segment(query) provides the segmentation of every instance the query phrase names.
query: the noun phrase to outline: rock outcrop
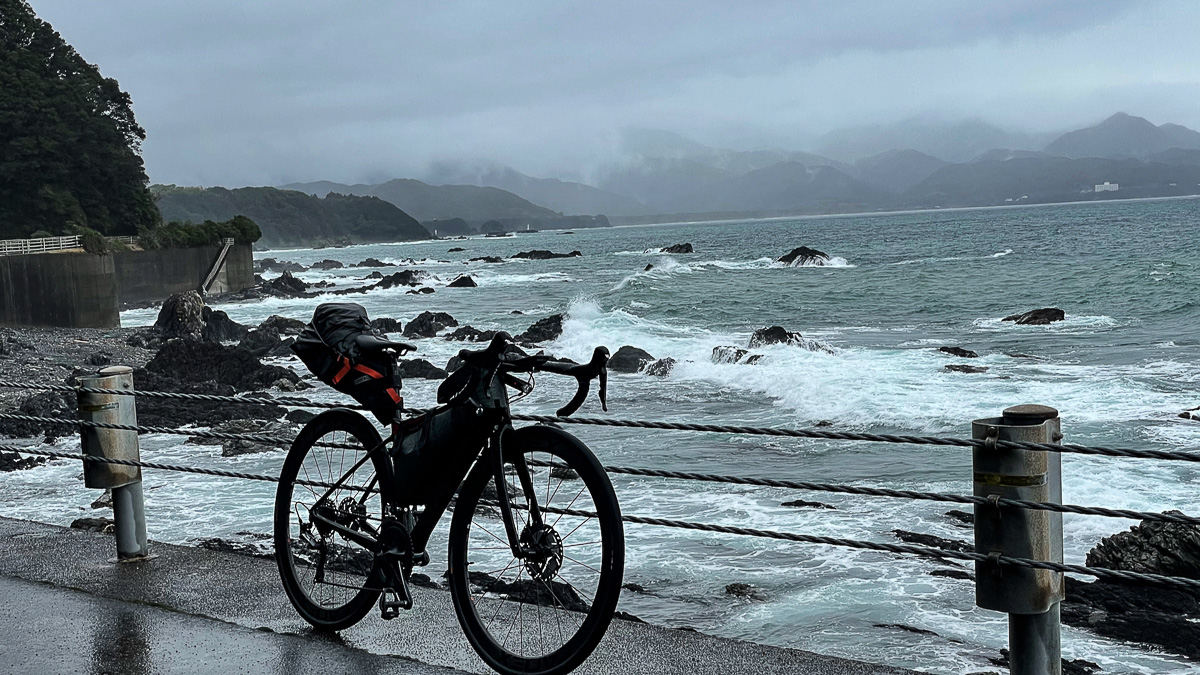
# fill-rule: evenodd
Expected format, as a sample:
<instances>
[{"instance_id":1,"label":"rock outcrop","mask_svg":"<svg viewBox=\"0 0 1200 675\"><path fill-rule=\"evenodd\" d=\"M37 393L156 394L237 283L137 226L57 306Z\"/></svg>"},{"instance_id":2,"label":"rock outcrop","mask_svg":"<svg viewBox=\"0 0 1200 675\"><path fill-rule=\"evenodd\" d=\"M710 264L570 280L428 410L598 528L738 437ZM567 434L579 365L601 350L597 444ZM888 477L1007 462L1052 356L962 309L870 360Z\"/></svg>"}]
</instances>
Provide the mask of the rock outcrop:
<instances>
[{"instance_id":1,"label":"rock outcrop","mask_svg":"<svg viewBox=\"0 0 1200 675\"><path fill-rule=\"evenodd\" d=\"M377 331L388 334L393 333L401 333L402 329L402 323L395 319L386 317L378 317L370 321L371 328Z\"/></svg>"},{"instance_id":2,"label":"rock outcrop","mask_svg":"<svg viewBox=\"0 0 1200 675\"><path fill-rule=\"evenodd\" d=\"M748 354L747 350L732 346L719 346L713 348L711 359L714 363L721 364L730 364L737 363Z\"/></svg>"},{"instance_id":3,"label":"rock outcrop","mask_svg":"<svg viewBox=\"0 0 1200 675\"><path fill-rule=\"evenodd\" d=\"M284 272L282 275L269 281L265 281L262 285L262 291L270 295L286 297L316 297L308 293L309 284L295 277L289 272Z\"/></svg>"},{"instance_id":4,"label":"rock outcrop","mask_svg":"<svg viewBox=\"0 0 1200 675\"><path fill-rule=\"evenodd\" d=\"M403 335L410 337L433 337L441 330L448 327L457 327L459 322L450 315L443 312L431 312L425 311L408 323L404 330Z\"/></svg>"},{"instance_id":5,"label":"rock outcrop","mask_svg":"<svg viewBox=\"0 0 1200 675\"><path fill-rule=\"evenodd\" d=\"M290 261L278 261L273 258L266 258L255 262L254 267L256 272L275 272L286 273L301 272L307 269L304 265Z\"/></svg>"},{"instance_id":6,"label":"rock outcrop","mask_svg":"<svg viewBox=\"0 0 1200 675\"><path fill-rule=\"evenodd\" d=\"M683 243L681 244L677 244L662 248L658 251L661 253L668 254L686 254L695 253L692 244L688 243Z\"/></svg>"},{"instance_id":7,"label":"rock outcrop","mask_svg":"<svg viewBox=\"0 0 1200 675\"><path fill-rule=\"evenodd\" d=\"M949 354L961 358L978 358L979 355L975 352L958 346L942 346L937 350L940 352Z\"/></svg>"},{"instance_id":8,"label":"rock outcrop","mask_svg":"<svg viewBox=\"0 0 1200 675\"><path fill-rule=\"evenodd\" d=\"M803 246L801 246L778 258L777 262L783 263L793 267L810 266L822 266L826 264L830 261L830 256L822 251Z\"/></svg>"},{"instance_id":9,"label":"rock outcrop","mask_svg":"<svg viewBox=\"0 0 1200 675\"><path fill-rule=\"evenodd\" d=\"M944 371L971 374L983 373L988 371L988 367L984 366L977 366L966 364L949 364L944 366Z\"/></svg>"},{"instance_id":10,"label":"rock outcrop","mask_svg":"<svg viewBox=\"0 0 1200 675\"><path fill-rule=\"evenodd\" d=\"M547 250L532 250L530 251L520 252L510 257L518 259L542 260L562 258L579 257L583 254L577 250L566 253L557 253Z\"/></svg>"},{"instance_id":11,"label":"rock outcrop","mask_svg":"<svg viewBox=\"0 0 1200 675\"><path fill-rule=\"evenodd\" d=\"M402 270L390 275L386 275L372 287L375 288L386 289L398 286L418 286L424 279L428 277L428 273L418 270Z\"/></svg>"},{"instance_id":12,"label":"rock outcrop","mask_svg":"<svg viewBox=\"0 0 1200 675\"><path fill-rule=\"evenodd\" d=\"M534 343L551 341L558 338L563 333L563 322L566 317L562 314L556 314L535 322L524 332L515 337L516 341L524 343Z\"/></svg>"},{"instance_id":13,"label":"rock outcrop","mask_svg":"<svg viewBox=\"0 0 1200 675\"><path fill-rule=\"evenodd\" d=\"M260 443L244 440L224 440L193 437L188 439L187 443L201 445L221 445L223 457L230 457L289 449L290 441L298 431L295 425L285 419L272 421L245 419L235 419L212 426L212 431L221 433L261 435L280 439L278 443Z\"/></svg>"},{"instance_id":14,"label":"rock outcrop","mask_svg":"<svg viewBox=\"0 0 1200 675\"><path fill-rule=\"evenodd\" d=\"M469 325L458 328L450 334L446 336L446 340L457 341L483 342L490 341L495 335L497 331L491 330L481 331Z\"/></svg>"},{"instance_id":15,"label":"rock outcrop","mask_svg":"<svg viewBox=\"0 0 1200 675\"><path fill-rule=\"evenodd\" d=\"M360 262L353 266L362 268L367 267L388 267L392 265L370 257Z\"/></svg>"},{"instance_id":16,"label":"rock outcrop","mask_svg":"<svg viewBox=\"0 0 1200 675\"><path fill-rule=\"evenodd\" d=\"M1056 308L1041 308L1022 313L1010 315L1001 320L1006 322L1011 321L1019 325L1047 325L1053 322L1065 320L1065 314L1064 310Z\"/></svg>"},{"instance_id":17,"label":"rock outcrop","mask_svg":"<svg viewBox=\"0 0 1200 675\"><path fill-rule=\"evenodd\" d=\"M644 350L628 345L620 347L608 362L608 368L611 372L624 373L636 373L655 360L653 356Z\"/></svg>"},{"instance_id":18,"label":"rock outcrop","mask_svg":"<svg viewBox=\"0 0 1200 675\"><path fill-rule=\"evenodd\" d=\"M232 320L225 311L213 309L205 305L202 309L202 317L204 324L201 334L203 340L213 342L225 342L240 341L247 333L249 328Z\"/></svg>"},{"instance_id":19,"label":"rock outcrop","mask_svg":"<svg viewBox=\"0 0 1200 675\"><path fill-rule=\"evenodd\" d=\"M165 338L181 338L195 340L200 340L205 326L203 315L204 301L197 291L187 291L169 296L164 302L153 327Z\"/></svg>"},{"instance_id":20,"label":"rock outcrop","mask_svg":"<svg viewBox=\"0 0 1200 675\"><path fill-rule=\"evenodd\" d=\"M447 376L447 371L434 365L428 361L423 359L409 359L405 360L399 360L396 365L396 372L403 378L428 379L445 379Z\"/></svg>"},{"instance_id":21,"label":"rock outcrop","mask_svg":"<svg viewBox=\"0 0 1200 675\"><path fill-rule=\"evenodd\" d=\"M656 360L645 367L643 372L647 375L659 377L666 377L670 375L676 363L675 359L670 357L666 357L661 359Z\"/></svg>"},{"instance_id":22,"label":"rock outcrop","mask_svg":"<svg viewBox=\"0 0 1200 675\"><path fill-rule=\"evenodd\" d=\"M341 269L345 267L343 263L339 261L328 259L326 259L312 264L310 269L330 270L335 269Z\"/></svg>"},{"instance_id":23,"label":"rock outcrop","mask_svg":"<svg viewBox=\"0 0 1200 675\"><path fill-rule=\"evenodd\" d=\"M780 326L772 326L754 331L747 346L752 349L756 347L774 344L784 344L796 346L812 351L833 354L835 350L820 341L802 336L799 332L789 331Z\"/></svg>"},{"instance_id":24,"label":"rock outcrop","mask_svg":"<svg viewBox=\"0 0 1200 675\"><path fill-rule=\"evenodd\" d=\"M60 392L47 391L34 393L21 400L16 412L23 415L43 417L51 417L77 419L77 403ZM8 420L0 420L0 435L18 438L28 438L43 437L46 443L52 443L59 438L77 435L78 429L74 424L58 424L54 423Z\"/></svg>"},{"instance_id":25,"label":"rock outcrop","mask_svg":"<svg viewBox=\"0 0 1200 675\"><path fill-rule=\"evenodd\" d=\"M449 287L454 288L473 288L479 286L471 276L463 274L457 277L446 285Z\"/></svg>"},{"instance_id":26,"label":"rock outcrop","mask_svg":"<svg viewBox=\"0 0 1200 675\"><path fill-rule=\"evenodd\" d=\"M211 381L231 386L239 391L263 389L280 379L300 382L299 375L287 368L263 365L250 351L236 347L228 347L215 343L192 340L171 340L165 344L146 365L145 370L179 380L197 382Z\"/></svg>"}]
</instances>

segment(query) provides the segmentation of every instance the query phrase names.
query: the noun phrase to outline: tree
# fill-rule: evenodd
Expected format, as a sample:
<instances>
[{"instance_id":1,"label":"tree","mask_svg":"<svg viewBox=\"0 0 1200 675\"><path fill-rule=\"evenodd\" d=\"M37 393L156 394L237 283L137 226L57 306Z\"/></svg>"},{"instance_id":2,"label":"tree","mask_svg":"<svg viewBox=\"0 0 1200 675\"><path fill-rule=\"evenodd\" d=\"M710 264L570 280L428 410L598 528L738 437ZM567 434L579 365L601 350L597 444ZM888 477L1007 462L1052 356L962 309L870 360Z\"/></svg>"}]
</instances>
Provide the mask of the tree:
<instances>
[{"instance_id":1,"label":"tree","mask_svg":"<svg viewBox=\"0 0 1200 675\"><path fill-rule=\"evenodd\" d=\"M36 229L62 233L72 224L86 226L107 235L136 234L139 227L152 227L161 219L150 192L139 148L146 132L136 124L129 96L114 79L103 77L95 66L85 61L49 24L38 18L25 0L0 0L0 238L26 237Z\"/></svg>"}]
</instances>

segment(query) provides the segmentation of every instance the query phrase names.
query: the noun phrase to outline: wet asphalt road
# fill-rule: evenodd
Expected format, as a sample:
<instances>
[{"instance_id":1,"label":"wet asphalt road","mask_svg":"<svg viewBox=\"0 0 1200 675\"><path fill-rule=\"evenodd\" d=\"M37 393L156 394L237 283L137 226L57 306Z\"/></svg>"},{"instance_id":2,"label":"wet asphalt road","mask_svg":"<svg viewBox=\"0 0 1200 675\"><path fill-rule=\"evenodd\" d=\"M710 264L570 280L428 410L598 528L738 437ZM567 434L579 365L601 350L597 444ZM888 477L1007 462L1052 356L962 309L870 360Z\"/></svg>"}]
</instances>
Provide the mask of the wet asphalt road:
<instances>
[{"instance_id":1,"label":"wet asphalt road","mask_svg":"<svg viewBox=\"0 0 1200 675\"><path fill-rule=\"evenodd\" d=\"M273 560L151 542L151 551L159 557L148 562L116 565L108 561L116 553L112 537L0 517L0 673L412 673L491 672L473 652L458 626L448 591L414 588L415 608L388 623L373 614L335 638L314 633L293 611L281 588ZM589 660L575 672L701 675L766 674L809 675L908 675L905 670L618 620Z\"/></svg>"}]
</instances>

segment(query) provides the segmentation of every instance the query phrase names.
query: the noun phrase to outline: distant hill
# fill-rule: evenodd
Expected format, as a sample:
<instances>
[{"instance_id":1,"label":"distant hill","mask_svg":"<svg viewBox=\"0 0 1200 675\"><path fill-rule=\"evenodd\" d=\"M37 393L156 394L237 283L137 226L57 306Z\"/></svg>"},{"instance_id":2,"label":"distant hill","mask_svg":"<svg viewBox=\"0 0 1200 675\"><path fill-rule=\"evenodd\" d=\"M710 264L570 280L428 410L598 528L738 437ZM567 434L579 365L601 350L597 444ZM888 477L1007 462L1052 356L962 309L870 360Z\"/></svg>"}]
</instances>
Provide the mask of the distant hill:
<instances>
[{"instance_id":1,"label":"distant hill","mask_svg":"<svg viewBox=\"0 0 1200 675\"><path fill-rule=\"evenodd\" d=\"M1004 161L1016 158L1047 157L1051 155L1042 151L1028 150L1018 150L1003 148L996 148L982 153L971 161L975 162L986 161Z\"/></svg>"},{"instance_id":2,"label":"distant hill","mask_svg":"<svg viewBox=\"0 0 1200 675\"><path fill-rule=\"evenodd\" d=\"M1174 148L1151 154L1147 158L1148 161L1158 162L1166 164L1200 165L1200 149L1193 149Z\"/></svg>"},{"instance_id":3,"label":"distant hill","mask_svg":"<svg viewBox=\"0 0 1200 675\"><path fill-rule=\"evenodd\" d=\"M900 194L948 164L942 160L915 150L891 150L859 160L845 170L848 175L865 183L895 194Z\"/></svg>"},{"instance_id":4,"label":"distant hill","mask_svg":"<svg viewBox=\"0 0 1200 675\"><path fill-rule=\"evenodd\" d=\"M391 204L378 198L354 196L332 193L321 199L302 192L266 187L253 187L233 189L220 188L179 187L172 185L153 185L150 189L165 220L200 222L206 220L223 221L242 214L255 221L262 231L262 244L266 246L298 246L326 242L339 242L348 239L356 243L405 241L431 238L430 233L408 214Z\"/></svg>"},{"instance_id":5,"label":"distant hill","mask_svg":"<svg viewBox=\"0 0 1200 675\"><path fill-rule=\"evenodd\" d=\"M895 149L912 149L948 162L966 162L993 148L1040 149L1049 139L1041 135L1007 131L980 120L963 120L948 122L916 118L895 124L862 126L835 130L818 139L815 145L818 154L848 163Z\"/></svg>"},{"instance_id":6,"label":"distant hill","mask_svg":"<svg viewBox=\"0 0 1200 675\"><path fill-rule=\"evenodd\" d=\"M510 192L538 205L544 206L567 215L583 215L600 214L620 216L644 214L648 212L647 206L633 198L599 189L590 185L549 178L534 178L505 166L470 167L459 164L443 163L433 168L425 177L425 181L433 185L470 185L496 188Z\"/></svg>"},{"instance_id":7,"label":"distant hill","mask_svg":"<svg viewBox=\"0 0 1200 675\"><path fill-rule=\"evenodd\" d=\"M797 211L827 210L831 212L860 208L873 208L891 201L891 195L853 178L830 166L810 166L797 162L782 162L771 166L707 185L701 191L681 197L669 206L676 212Z\"/></svg>"},{"instance_id":8,"label":"distant hill","mask_svg":"<svg viewBox=\"0 0 1200 675\"><path fill-rule=\"evenodd\" d=\"M1200 149L1200 133L1177 124L1165 124L1157 126L1143 118L1118 112L1097 125L1064 134L1046 146L1044 151L1050 154L1074 158L1091 157L1119 158L1124 157L1144 157L1174 148L1191 149Z\"/></svg>"},{"instance_id":9,"label":"distant hill","mask_svg":"<svg viewBox=\"0 0 1200 675\"><path fill-rule=\"evenodd\" d=\"M561 214L501 189L468 185L445 185L433 186L414 179L394 179L381 184L371 185L360 184L346 185L324 181L312 183L291 184L282 187L319 195L331 191L364 196L376 196L397 206L421 221L460 218L476 225L495 219L553 219Z\"/></svg>"},{"instance_id":10,"label":"distant hill","mask_svg":"<svg viewBox=\"0 0 1200 675\"><path fill-rule=\"evenodd\" d=\"M1200 193L1200 166L1173 165L1130 159L1043 157L1019 157L1003 161L987 161L947 166L908 190L899 201L903 206L921 208L994 205L1082 200L1187 195ZM1119 184L1118 192L1094 192L1094 186L1106 181Z\"/></svg>"}]
</instances>

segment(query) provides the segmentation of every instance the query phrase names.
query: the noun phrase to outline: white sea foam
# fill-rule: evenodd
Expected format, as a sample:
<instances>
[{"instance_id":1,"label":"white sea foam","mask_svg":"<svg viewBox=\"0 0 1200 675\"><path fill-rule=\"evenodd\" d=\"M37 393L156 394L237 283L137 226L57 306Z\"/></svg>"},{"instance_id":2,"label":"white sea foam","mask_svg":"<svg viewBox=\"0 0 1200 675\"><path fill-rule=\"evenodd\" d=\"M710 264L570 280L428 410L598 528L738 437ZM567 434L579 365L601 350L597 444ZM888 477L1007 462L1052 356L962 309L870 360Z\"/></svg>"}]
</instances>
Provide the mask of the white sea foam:
<instances>
[{"instance_id":1,"label":"white sea foam","mask_svg":"<svg viewBox=\"0 0 1200 675\"><path fill-rule=\"evenodd\" d=\"M1005 250L988 255L976 256L958 256L938 258L926 258L905 260L893 263L891 265L908 265L921 263L938 262L949 262L975 260L984 260L1000 258L1004 257L1013 253L1013 249L1007 249Z\"/></svg>"}]
</instances>

